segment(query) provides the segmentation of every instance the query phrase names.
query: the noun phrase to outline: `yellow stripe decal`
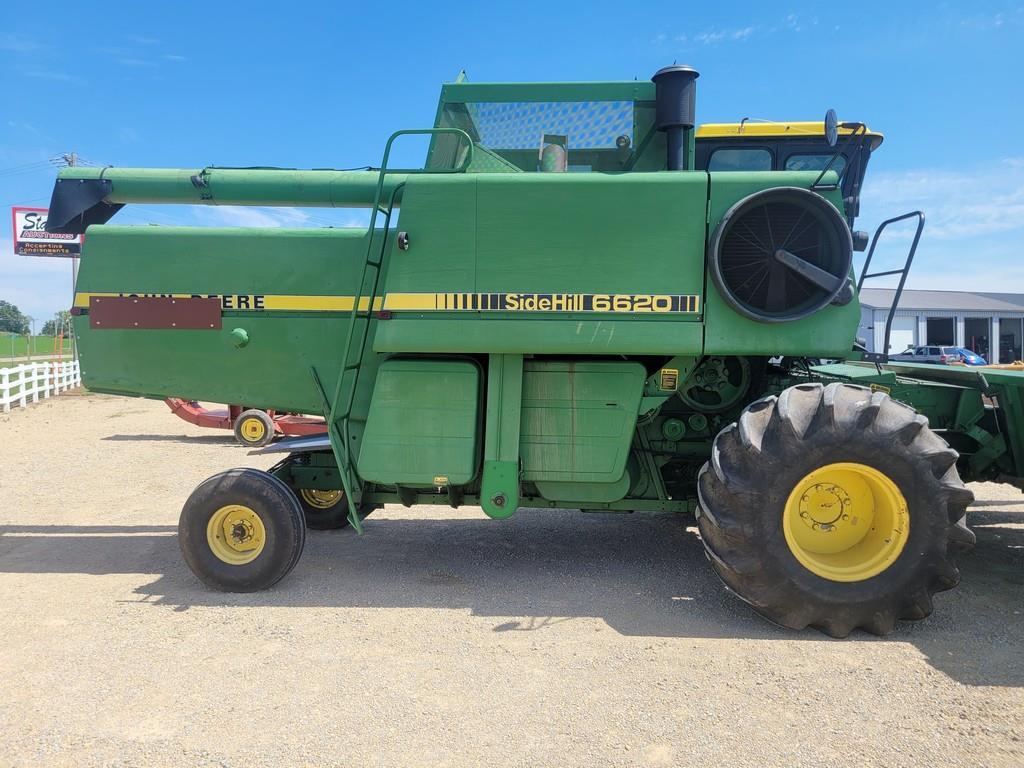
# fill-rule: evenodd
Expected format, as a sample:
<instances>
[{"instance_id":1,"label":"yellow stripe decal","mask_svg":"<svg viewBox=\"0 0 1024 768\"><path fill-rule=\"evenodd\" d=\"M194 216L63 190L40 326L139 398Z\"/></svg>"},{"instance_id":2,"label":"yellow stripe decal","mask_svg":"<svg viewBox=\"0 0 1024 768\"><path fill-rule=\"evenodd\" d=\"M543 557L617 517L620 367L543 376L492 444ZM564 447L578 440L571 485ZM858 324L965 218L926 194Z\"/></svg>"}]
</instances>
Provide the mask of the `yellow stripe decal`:
<instances>
[{"instance_id":1,"label":"yellow stripe decal","mask_svg":"<svg viewBox=\"0 0 1024 768\"><path fill-rule=\"evenodd\" d=\"M409 311L422 312L438 310L442 311L503 312L652 313L697 314L700 310L700 297L696 295L661 294L593 294L551 293L388 293L385 298L383 308L387 311Z\"/></svg>"},{"instance_id":2,"label":"yellow stripe decal","mask_svg":"<svg viewBox=\"0 0 1024 768\"><path fill-rule=\"evenodd\" d=\"M463 312L519 312L669 314L699 314L701 296L673 294L594 294L548 293L432 293L392 293L374 299L373 311L420 312L450 311ZM140 297L219 298L224 311L331 312L351 312L354 302L354 296L244 294L124 293L80 292L75 295L74 307L88 310L90 297ZM369 307L368 297L360 299L360 309L365 312Z\"/></svg>"}]
</instances>

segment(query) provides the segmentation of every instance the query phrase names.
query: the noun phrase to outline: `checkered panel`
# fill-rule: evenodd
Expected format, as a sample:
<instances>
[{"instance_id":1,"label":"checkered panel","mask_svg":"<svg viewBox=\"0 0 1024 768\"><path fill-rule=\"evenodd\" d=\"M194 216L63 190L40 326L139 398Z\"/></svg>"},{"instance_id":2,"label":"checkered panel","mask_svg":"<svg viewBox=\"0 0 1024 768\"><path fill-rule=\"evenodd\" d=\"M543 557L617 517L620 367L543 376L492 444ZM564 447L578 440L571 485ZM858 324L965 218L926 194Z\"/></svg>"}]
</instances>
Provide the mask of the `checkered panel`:
<instances>
[{"instance_id":1,"label":"checkered panel","mask_svg":"<svg viewBox=\"0 0 1024 768\"><path fill-rule=\"evenodd\" d=\"M492 149L533 149L539 147L541 135L545 133L568 136L569 149L582 149L615 148L617 136L624 135L633 138L633 101L587 101L583 102L485 102L465 104L477 129L480 144Z\"/></svg>"}]
</instances>

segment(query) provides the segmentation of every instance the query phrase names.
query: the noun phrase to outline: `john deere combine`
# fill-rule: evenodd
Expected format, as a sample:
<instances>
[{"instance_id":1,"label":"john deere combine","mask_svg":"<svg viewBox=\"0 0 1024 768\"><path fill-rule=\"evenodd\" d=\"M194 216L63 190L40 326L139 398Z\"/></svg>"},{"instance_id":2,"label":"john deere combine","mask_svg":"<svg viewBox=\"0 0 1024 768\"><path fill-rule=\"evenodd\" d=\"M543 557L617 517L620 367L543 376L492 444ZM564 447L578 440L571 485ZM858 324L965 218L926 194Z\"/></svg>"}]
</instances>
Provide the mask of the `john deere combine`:
<instances>
[{"instance_id":1,"label":"john deere combine","mask_svg":"<svg viewBox=\"0 0 1024 768\"><path fill-rule=\"evenodd\" d=\"M326 416L330 434L278 443L283 459L267 473L241 468L216 475L197 487L182 511L179 535L186 562L207 585L224 590L262 590L287 575L302 553L306 527L354 526L381 503L478 505L492 518L509 518L520 506L695 513L711 564L728 586L773 622L843 636L858 627L885 634L899 618L922 618L932 611L931 595L959 580L953 556L973 543L964 516L972 497L961 479L1020 482L1024 472L1024 375L884 364L884 356L856 350L859 307L851 257L868 239L852 230L867 160L882 138L859 123L711 126L697 138L694 119L696 70L673 65L646 82L444 85L434 127L392 134L379 169L351 171L208 167L183 170L70 168L60 172L48 220L55 231L89 233L74 309L86 384L98 392L228 402ZM368 230L124 227L105 224L123 205L134 203L363 207L371 210ZM390 169L392 143L407 134L427 134L431 142L424 168ZM844 358L844 365L808 366L808 358Z\"/></svg>"}]
</instances>

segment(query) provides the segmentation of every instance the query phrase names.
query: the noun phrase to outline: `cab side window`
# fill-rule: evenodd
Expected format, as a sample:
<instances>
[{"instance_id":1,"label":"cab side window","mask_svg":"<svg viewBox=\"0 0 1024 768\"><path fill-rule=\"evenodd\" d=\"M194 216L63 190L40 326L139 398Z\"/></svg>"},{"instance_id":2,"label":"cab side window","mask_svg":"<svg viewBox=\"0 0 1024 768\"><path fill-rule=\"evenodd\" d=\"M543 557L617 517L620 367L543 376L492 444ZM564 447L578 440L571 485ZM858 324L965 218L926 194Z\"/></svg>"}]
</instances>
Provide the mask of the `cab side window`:
<instances>
[{"instance_id":1,"label":"cab side window","mask_svg":"<svg viewBox=\"0 0 1024 768\"><path fill-rule=\"evenodd\" d=\"M714 150L709 160L708 171L772 171L772 155L769 150L760 148L723 148Z\"/></svg>"},{"instance_id":2,"label":"cab side window","mask_svg":"<svg viewBox=\"0 0 1024 768\"><path fill-rule=\"evenodd\" d=\"M823 170L832 158L833 154L795 154L789 156L785 162L785 170L798 171L819 171ZM831 165L831 169L841 175L846 163L846 158L840 154Z\"/></svg>"}]
</instances>

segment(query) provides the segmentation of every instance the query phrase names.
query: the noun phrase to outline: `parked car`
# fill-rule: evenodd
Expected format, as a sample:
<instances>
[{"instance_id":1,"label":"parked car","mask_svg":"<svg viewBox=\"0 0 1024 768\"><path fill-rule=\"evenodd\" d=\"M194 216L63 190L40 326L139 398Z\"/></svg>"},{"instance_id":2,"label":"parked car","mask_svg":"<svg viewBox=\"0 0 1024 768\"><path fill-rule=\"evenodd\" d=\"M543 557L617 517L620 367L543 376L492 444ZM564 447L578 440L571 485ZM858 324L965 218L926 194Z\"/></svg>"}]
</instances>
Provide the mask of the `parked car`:
<instances>
[{"instance_id":1,"label":"parked car","mask_svg":"<svg viewBox=\"0 0 1024 768\"><path fill-rule=\"evenodd\" d=\"M960 347L928 345L924 346L910 346L902 353L890 357L890 361L900 361L946 365L960 363L968 365L987 365L987 361L983 357L968 349Z\"/></svg>"},{"instance_id":2,"label":"parked car","mask_svg":"<svg viewBox=\"0 0 1024 768\"><path fill-rule=\"evenodd\" d=\"M988 364L985 358L970 349L959 347L957 349L961 357L961 362L967 365L974 366L979 366Z\"/></svg>"}]
</instances>

